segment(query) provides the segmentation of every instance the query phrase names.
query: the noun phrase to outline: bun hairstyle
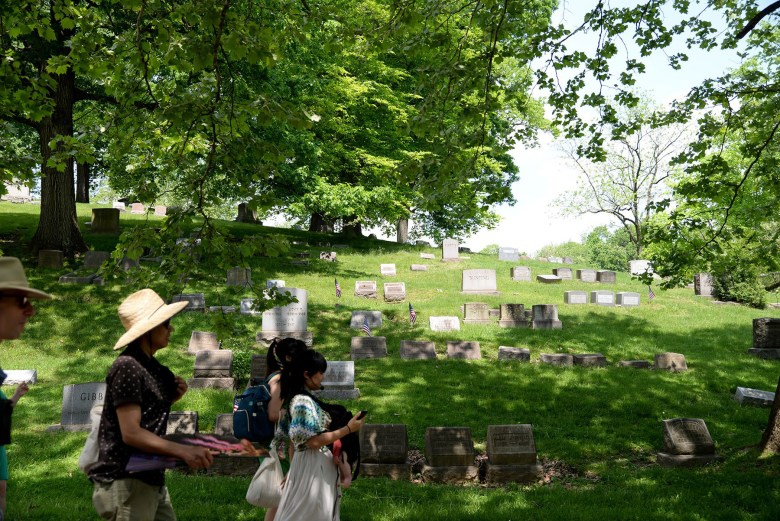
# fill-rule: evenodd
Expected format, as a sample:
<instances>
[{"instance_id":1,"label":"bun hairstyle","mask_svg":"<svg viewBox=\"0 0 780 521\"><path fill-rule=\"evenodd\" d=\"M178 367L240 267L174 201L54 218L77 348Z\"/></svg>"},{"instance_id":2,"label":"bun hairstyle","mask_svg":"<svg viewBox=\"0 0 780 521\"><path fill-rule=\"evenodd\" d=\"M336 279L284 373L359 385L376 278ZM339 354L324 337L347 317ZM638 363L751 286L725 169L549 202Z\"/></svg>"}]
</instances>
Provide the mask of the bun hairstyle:
<instances>
[{"instance_id":1,"label":"bun hairstyle","mask_svg":"<svg viewBox=\"0 0 780 521\"><path fill-rule=\"evenodd\" d=\"M279 339L277 336L271 343L267 354L266 365L266 377L274 372L281 371L285 365L296 358L301 353L309 349L303 341L293 338L289 338Z\"/></svg>"},{"instance_id":2,"label":"bun hairstyle","mask_svg":"<svg viewBox=\"0 0 780 521\"><path fill-rule=\"evenodd\" d=\"M305 377L306 373L310 376L320 372L324 373L327 368L327 362L323 355L317 351L312 349L309 349L297 354L290 362L286 363L282 369L280 381L281 387L281 397L284 402L291 400L296 394L309 394L309 390L305 387Z\"/></svg>"}]
</instances>

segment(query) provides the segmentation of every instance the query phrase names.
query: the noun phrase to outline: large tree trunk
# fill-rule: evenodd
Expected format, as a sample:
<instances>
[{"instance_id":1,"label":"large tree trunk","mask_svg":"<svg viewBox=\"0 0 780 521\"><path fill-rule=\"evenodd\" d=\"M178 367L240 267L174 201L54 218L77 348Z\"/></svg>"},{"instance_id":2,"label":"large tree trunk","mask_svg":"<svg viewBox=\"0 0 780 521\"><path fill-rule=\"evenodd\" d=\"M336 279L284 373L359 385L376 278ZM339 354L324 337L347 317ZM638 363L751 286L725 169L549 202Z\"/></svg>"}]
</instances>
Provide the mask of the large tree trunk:
<instances>
[{"instance_id":1,"label":"large tree trunk","mask_svg":"<svg viewBox=\"0 0 780 521\"><path fill-rule=\"evenodd\" d=\"M760 448L762 456L766 456L776 454L780 454L780 379L778 382L768 424L763 434Z\"/></svg>"},{"instance_id":2,"label":"large tree trunk","mask_svg":"<svg viewBox=\"0 0 780 521\"><path fill-rule=\"evenodd\" d=\"M403 244L408 242L409 224L409 220L406 218L402 218L397 221L397 242Z\"/></svg>"},{"instance_id":3,"label":"large tree trunk","mask_svg":"<svg viewBox=\"0 0 780 521\"><path fill-rule=\"evenodd\" d=\"M76 203L89 203L90 170L90 163L77 163L76 194Z\"/></svg>"},{"instance_id":4,"label":"large tree trunk","mask_svg":"<svg viewBox=\"0 0 780 521\"><path fill-rule=\"evenodd\" d=\"M329 219L321 213L312 213L310 221L309 232L316 232L333 233L333 221Z\"/></svg>"},{"instance_id":5,"label":"large tree trunk","mask_svg":"<svg viewBox=\"0 0 780 521\"><path fill-rule=\"evenodd\" d=\"M362 226L356 215L351 215L343 219L342 234L348 237L354 238L358 237L362 237Z\"/></svg>"},{"instance_id":6,"label":"large tree trunk","mask_svg":"<svg viewBox=\"0 0 780 521\"><path fill-rule=\"evenodd\" d=\"M87 247L78 227L75 202L73 166L73 158L68 159L63 172L47 165L54 152L50 146L50 141L57 136L73 136L73 114L75 83L74 74L72 70L65 74L58 76L54 94L55 104L52 114L41 121L38 128L42 161L41 204L38 228L31 241L33 252L43 249L62 250L66 256L71 256L75 253L86 251Z\"/></svg>"}]
</instances>

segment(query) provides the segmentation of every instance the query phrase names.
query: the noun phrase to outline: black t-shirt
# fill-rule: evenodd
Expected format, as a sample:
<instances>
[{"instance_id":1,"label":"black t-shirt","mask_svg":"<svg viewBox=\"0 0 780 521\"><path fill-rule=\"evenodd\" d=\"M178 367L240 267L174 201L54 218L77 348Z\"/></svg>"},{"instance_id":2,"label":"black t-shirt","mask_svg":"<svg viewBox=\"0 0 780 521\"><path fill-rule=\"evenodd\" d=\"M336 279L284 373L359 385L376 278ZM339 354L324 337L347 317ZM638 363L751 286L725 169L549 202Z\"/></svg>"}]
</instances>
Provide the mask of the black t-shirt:
<instances>
[{"instance_id":1,"label":"black t-shirt","mask_svg":"<svg viewBox=\"0 0 780 521\"><path fill-rule=\"evenodd\" d=\"M123 443L116 407L134 402L141 406L141 427L159 436L166 434L168 417L176 392L176 381L173 373L154 358L147 355L136 345L131 345L123 351L110 368L106 380L107 386L98 439L100 451L98 463L89 470L90 479L101 482L108 482L129 477L141 480L151 485L160 486L164 485L164 470L159 470L129 473L124 469L132 453L141 451Z\"/></svg>"}]
</instances>

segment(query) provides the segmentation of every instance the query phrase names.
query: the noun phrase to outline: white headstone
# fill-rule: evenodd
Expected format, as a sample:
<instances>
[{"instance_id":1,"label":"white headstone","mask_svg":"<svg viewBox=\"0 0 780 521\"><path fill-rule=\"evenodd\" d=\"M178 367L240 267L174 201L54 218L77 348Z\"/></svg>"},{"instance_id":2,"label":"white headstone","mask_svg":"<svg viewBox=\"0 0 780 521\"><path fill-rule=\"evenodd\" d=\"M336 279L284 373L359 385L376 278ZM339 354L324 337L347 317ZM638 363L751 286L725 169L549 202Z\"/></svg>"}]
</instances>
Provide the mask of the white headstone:
<instances>
[{"instance_id":1,"label":"white headstone","mask_svg":"<svg viewBox=\"0 0 780 521\"><path fill-rule=\"evenodd\" d=\"M434 331L445 331L460 330L460 323L458 317L450 316L430 316L429 321L430 329Z\"/></svg>"},{"instance_id":2,"label":"white headstone","mask_svg":"<svg viewBox=\"0 0 780 521\"><path fill-rule=\"evenodd\" d=\"M467 293L497 293L496 276L495 270L491 269L470 269L468 270L463 270L462 277L462 292Z\"/></svg>"},{"instance_id":3,"label":"white headstone","mask_svg":"<svg viewBox=\"0 0 780 521\"><path fill-rule=\"evenodd\" d=\"M616 301L615 303L619 306L627 307L640 306L640 297L639 293L633 292L617 292L616 295Z\"/></svg>"},{"instance_id":4,"label":"white headstone","mask_svg":"<svg viewBox=\"0 0 780 521\"><path fill-rule=\"evenodd\" d=\"M498 250L498 260L503 261L510 261L515 262L519 260L519 253L518 249L514 248L506 248L500 247Z\"/></svg>"},{"instance_id":5,"label":"white headstone","mask_svg":"<svg viewBox=\"0 0 780 521\"><path fill-rule=\"evenodd\" d=\"M380 274L383 276L396 276L396 265L394 264L381 264L380 267Z\"/></svg>"},{"instance_id":6,"label":"white headstone","mask_svg":"<svg viewBox=\"0 0 780 521\"><path fill-rule=\"evenodd\" d=\"M633 275L641 275L647 273L653 274L652 264L650 260L633 260L629 262L630 273Z\"/></svg>"},{"instance_id":7,"label":"white headstone","mask_svg":"<svg viewBox=\"0 0 780 521\"><path fill-rule=\"evenodd\" d=\"M442 260L453 260L459 258L459 254L458 249L459 245L458 241L451 239L445 239L442 243Z\"/></svg>"},{"instance_id":8,"label":"white headstone","mask_svg":"<svg viewBox=\"0 0 780 521\"><path fill-rule=\"evenodd\" d=\"M291 303L287 305L277 307L264 311L262 315L262 330L267 331L307 331L308 305L308 294L307 290L296 288L277 288L282 293L288 292L293 296L297 298L298 302Z\"/></svg>"},{"instance_id":9,"label":"white headstone","mask_svg":"<svg viewBox=\"0 0 780 521\"><path fill-rule=\"evenodd\" d=\"M270 279L266 281L266 288L269 289L272 287L285 287L285 282L284 280L276 279Z\"/></svg>"}]
</instances>

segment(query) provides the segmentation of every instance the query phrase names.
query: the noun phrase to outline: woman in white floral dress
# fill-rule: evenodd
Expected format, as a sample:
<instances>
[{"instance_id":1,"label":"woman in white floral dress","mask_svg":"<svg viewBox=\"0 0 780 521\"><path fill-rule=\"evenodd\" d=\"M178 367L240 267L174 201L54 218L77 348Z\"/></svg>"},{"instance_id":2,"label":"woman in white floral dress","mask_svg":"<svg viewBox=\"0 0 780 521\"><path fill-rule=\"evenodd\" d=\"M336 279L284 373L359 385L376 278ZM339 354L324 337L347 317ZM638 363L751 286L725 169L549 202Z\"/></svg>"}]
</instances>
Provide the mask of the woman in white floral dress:
<instances>
[{"instance_id":1,"label":"woman in white floral dress","mask_svg":"<svg viewBox=\"0 0 780 521\"><path fill-rule=\"evenodd\" d=\"M345 427L331 431L327 431L331 419L309 392L320 389L327 362L321 354L314 350L308 350L283 369L281 380L281 390L286 412L280 422L280 427L274 445L284 451L284 444L289 441L295 448L293 460L284 485L282 498L274 521L338 521L341 495L337 463L327 445L361 428L365 419L354 416Z\"/></svg>"}]
</instances>

